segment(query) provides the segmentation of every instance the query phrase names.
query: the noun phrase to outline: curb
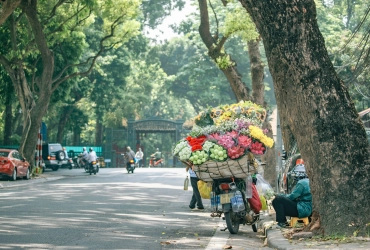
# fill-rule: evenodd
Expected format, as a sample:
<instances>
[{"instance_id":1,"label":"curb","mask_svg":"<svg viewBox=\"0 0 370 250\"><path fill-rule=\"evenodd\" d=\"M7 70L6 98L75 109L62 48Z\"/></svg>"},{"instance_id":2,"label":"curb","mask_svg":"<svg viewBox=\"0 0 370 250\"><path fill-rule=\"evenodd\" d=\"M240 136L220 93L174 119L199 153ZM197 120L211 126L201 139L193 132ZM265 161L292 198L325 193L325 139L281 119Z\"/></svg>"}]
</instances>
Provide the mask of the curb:
<instances>
[{"instance_id":1,"label":"curb","mask_svg":"<svg viewBox=\"0 0 370 250\"><path fill-rule=\"evenodd\" d=\"M291 245L288 239L285 238L281 230L275 223L272 219L271 221L267 221L262 224L262 228L265 236L267 240L267 245L271 248L279 250L284 250L291 249Z\"/></svg>"},{"instance_id":2,"label":"curb","mask_svg":"<svg viewBox=\"0 0 370 250\"><path fill-rule=\"evenodd\" d=\"M13 182L10 181L2 183L0 181L0 189L8 188L12 187L16 187L29 185L37 183L41 183L49 181L52 181L64 178L64 176L59 176L55 177L42 177L34 179L26 180L18 180Z\"/></svg>"},{"instance_id":3,"label":"curb","mask_svg":"<svg viewBox=\"0 0 370 250\"><path fill-rule=\"evenodd\" d=\"M268 246L274 249L280 250L284 250L291 249L291 245L289 241L282 235L281 229L277 228L277 226L273 226L272 228L265 229L266 231L267 238L267 242Z\"/></svg>"}]
</instances>

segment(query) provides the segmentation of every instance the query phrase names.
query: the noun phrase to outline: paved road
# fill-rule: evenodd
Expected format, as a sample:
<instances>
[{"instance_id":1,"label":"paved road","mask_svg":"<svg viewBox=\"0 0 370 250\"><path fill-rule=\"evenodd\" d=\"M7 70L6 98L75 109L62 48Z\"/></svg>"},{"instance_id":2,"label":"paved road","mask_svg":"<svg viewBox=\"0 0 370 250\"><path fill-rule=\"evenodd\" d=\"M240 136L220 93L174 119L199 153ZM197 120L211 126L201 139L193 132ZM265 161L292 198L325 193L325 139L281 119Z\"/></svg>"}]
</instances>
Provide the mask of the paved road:
<instances>
[{"instance_id":1,"label":"paved road","mask_svg":"<svg viewBox=\"0 0 370 250\"><path fill-rule=\"evenodd\" d=\"M183 182L186 175L184 169L154 169L142 168L136 170L134 174L127 174L125 169L101 169L96 176L87 174L81 169L61 169L55 172L46 172L43 178L32 180L18 180L14 182L0 180L0 216L0 249L182 249L221 249L225 245L232 245L233 249L270 249L263 246L263 241L260 234L253 233L251 228L247 226L241 226L241 232L237 235L231 235L227 232L221 232L219 227L224 225L223 220L209 217L210 203L205 199L206 212L192 212L188 207L192 191L183 191Z\"/></svg>"}]
</instances>

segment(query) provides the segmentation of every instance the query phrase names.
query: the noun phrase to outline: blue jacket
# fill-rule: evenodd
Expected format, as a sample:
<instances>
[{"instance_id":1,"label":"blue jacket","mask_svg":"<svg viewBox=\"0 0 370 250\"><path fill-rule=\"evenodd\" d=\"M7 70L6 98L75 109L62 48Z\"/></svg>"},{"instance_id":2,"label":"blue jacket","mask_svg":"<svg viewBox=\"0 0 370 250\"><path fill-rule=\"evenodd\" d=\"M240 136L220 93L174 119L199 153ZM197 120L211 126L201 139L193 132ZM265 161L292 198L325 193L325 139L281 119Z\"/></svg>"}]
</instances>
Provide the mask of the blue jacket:
<instances>
[{"instance_id":1,"label":"blue jacket","mask_svg":"<svg viewBox=\"0 0 370 250\"><path fill-rule=\"evenodd\" d=\"M312 212L312 195L310 191L309 180L308 178L305 178L298 181L291 194L285 196L289 199L297 202L297 207L299 218L302 218L310 216Z\"/></svg>"}]
</instances>

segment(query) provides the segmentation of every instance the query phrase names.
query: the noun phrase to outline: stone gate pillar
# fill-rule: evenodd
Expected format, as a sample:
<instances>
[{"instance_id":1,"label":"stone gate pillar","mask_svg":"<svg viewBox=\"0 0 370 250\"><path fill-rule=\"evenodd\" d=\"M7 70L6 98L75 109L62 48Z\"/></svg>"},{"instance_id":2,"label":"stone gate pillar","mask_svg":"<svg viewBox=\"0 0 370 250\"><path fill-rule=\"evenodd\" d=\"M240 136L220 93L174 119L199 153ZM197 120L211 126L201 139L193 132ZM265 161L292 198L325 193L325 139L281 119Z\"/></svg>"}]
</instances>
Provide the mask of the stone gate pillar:
<instances>
[{"instance_id":1,"label":"stone gate pillar","mask_svg":"<svg viewBox=\"0 0 370 250\"><path fill-rule=\"evenodd\" d=\"M186 121L184 120L176 120L175 122L176 126L175 137L175 143L176 143L181 139L183 135L182 136L183 132L183 123ZM177 157L174 157L173 160L173 166L176 167L178 161Z\"/></svg>"},{"instance_id":2,"label":"stone gate pillar","mask_svg":"<svg viewBox=\"0 0 370 250\"><path fill-rule=\"evenodd\" d=\"M135 150L136 140L135 122L135 120L133 119L128 119L127 124L128 124L127 129L127 141L128 145L126 146L130 146L132 150Z\"/></svg>"}]
</instances>

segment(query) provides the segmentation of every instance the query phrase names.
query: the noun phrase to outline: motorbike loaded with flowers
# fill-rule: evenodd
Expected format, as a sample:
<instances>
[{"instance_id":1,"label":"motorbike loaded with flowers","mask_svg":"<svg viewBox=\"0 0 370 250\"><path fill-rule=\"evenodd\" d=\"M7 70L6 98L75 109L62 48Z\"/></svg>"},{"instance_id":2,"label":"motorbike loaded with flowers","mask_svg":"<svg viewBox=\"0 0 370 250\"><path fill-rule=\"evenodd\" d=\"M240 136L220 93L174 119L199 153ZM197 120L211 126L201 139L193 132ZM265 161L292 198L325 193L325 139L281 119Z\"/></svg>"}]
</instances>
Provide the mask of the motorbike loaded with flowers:
<instances>
[{"instance_id":1,"label":"motorbike loaded with flowers","mask_svg":"<svg viewBox=\"0 0 370 250\"><path fill-rule=\"evenodd\" d=\"M205 184L208 188L206 192L201 193L203 198L211 199L212 217L223 217L230 233L234 234L238 233L240 224L251 225L254 231L258 231L256 225L259 220L259 213L262 206L258 192L252 180L252 175L256 174L260 163L255 156L264 154L267 147L273 147L274 140L265 135L267 131L262 129L262 125L266 117L266 110L262 107L249 101L242 101L231 105L222 105L215 108L209 108L201 112L194 120L195 124L187 137L179 141L172 152L184 163L192 168L200 180L198 184Z\"/></svg>"}]
</instances>

